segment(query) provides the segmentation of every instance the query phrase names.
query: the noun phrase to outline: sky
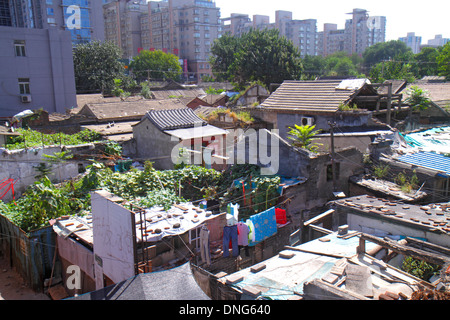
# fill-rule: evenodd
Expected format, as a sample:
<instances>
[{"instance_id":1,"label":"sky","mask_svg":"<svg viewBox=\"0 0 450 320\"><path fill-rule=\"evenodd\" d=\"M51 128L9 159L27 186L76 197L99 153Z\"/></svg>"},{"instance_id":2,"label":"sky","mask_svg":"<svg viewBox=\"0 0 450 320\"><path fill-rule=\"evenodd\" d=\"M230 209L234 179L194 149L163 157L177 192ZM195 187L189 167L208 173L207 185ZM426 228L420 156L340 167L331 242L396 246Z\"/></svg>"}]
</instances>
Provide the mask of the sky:
<instances>
[{"instance_id":1,"label":"sky","mask_svg":"<svg viewBox=\"0 0 450 320\"><path fill-rule=\"evenodd\" d=\"M369 11L369 16L386 16L386 41L393 40L406 36L408 32L415 32L416 36L421 36L423 45L438 34L442 34L444 38L450 38L450 19L449 15L450 1L436 0L424 0L420 1L412 0L407 1L391 0L378 0L372 1L350 0L276 0L215 0L217 7L221 8L221 18L227 18L232 13L248 14L251 19L254 14L270 16L270 22L275 22L275 11L280 10L291 11L295 20L312 19L317 19L317 30L322 32L324 23L337 23L339 30L344 28L346 19L350 19L353 8L359 8Z\"/></svg>"}]
</instances>

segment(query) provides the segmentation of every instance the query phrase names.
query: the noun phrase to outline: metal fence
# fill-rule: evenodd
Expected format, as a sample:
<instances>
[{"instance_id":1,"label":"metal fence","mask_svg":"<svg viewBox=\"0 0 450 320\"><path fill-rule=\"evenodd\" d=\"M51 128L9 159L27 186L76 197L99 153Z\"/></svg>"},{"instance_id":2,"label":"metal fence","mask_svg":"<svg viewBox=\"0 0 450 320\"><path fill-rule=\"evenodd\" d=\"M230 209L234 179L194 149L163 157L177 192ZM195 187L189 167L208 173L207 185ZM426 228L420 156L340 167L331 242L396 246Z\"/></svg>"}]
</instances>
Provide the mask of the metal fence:
<instances>
[{"instance_id":1,"label":"metal fence","mask_svg":"<svg viewBox=\"0 0 450 320\"><path fill-rule=\"evenodd\" d=\"M10 267L15 269L23 278L26 283L36 292L43 292L45 279L50 278L52 272L55 250L56 236L51 226L33 231L27 234L17 226L10 221L5 216L0 215L0 251L10 264Z\"/></svg>"}]
</instances>

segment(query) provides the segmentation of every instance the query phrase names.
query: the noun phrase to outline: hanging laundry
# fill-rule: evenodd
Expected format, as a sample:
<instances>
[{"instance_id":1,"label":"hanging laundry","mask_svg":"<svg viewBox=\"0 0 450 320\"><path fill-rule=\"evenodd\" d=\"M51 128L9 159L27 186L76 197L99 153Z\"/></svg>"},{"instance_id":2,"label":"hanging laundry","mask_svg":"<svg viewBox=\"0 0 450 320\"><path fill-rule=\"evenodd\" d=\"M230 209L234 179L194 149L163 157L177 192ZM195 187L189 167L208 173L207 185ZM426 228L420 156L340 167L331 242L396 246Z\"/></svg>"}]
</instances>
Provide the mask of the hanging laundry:
<instances>
[{"instance_id":1,"label":"hanging laundry","mask_svg":"<svg viewBox=\"0 0 450 320\"><path fill-rule=\"evenodd\" d=\"M254 245L264 240L273 235L277 232L277 228L275 212L275 208L273 207L269 209L258 214L251 216L249 219L253 225L254 229L253 230L254 235L252 241L248 245Z\"/></svg>"},{"instance_id":2,"label":"hanging laundry","mask_svg":"<svg viewBox=\"0 0 450 320\"><path fill-rule=\"evenodd\" d=\"M277 224L286 224L287 222L286 215L286 211L285 209L277 208L275 210L276 220Z\"/></svg>"},{"instance_id":3,"label":"hanging laundry","mask_svg":"<svg viewBox=\"0 0 450 320\"><path fill-rule=\"evenodd\" d=\"M241 246L248 246L248 241L249 229L248 225L242 222L240 222L237 224L238 234L238 245Z\"/></svg>"},{"instance_id":4,"label":"hanging laundry","mask_svg":"<svg viewBox=\"0 0 450 320\"><path fill-rule=\"evenodd\" d=\"M239 206L239 204L228 204L227 207L227 216L226 214L227 224L228 226L232 226L237 224L239 216L239 210L238 212Z\"/></svg>"},{"instance_id":5,"label":"hanging laundry","mask_svg":"<svg viewBox=\"0 0 450 320\"><path fill-rule=\"evenodd\" d=\"M232 225L234 226L225 226L223 232L223 254L224 258L229 256L229 251L230 241L231 239L232 250L234 258L235 257L239 255L238 240L238 234L237 225Z\"/></svg>"},{"instance_id":6,"label":"hanging laundry","mask_svg":"<svg viewBox=\"0 0 450 320\"><path fill-rule=\"evenodd\" d=\"M210 246L210 232L208 228L204 225L203 226L200 230L200 246L201 258L203 262L207 263L208 267L211 263Z\"/></svg>"}]
</instances>

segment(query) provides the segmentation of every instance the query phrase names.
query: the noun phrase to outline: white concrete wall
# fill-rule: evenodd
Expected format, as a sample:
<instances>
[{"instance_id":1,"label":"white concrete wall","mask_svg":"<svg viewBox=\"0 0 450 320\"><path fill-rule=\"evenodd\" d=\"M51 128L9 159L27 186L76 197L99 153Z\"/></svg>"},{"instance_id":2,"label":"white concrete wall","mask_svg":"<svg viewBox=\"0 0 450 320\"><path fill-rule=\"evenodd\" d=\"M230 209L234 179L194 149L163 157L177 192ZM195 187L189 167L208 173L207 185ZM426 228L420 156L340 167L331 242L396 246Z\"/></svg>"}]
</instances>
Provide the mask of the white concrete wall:
<instances>
[{"instance_id":1,"label":"white concrete wall","mask_svg":"<svg viewBox=\"0 0 450 320\"><path fill-rule=\"evenodd\" d=\"M21 196L28 186L32 184L36 181L36 177L39 173L35 168L41 163L46 163L48 167L50 164L43 154L51 155L57 152L61 152L61 148L58 146L45 148L24 149L8 151L0 147L0 182L5 179L15 179L14 190L16 199ZM52 172L49 177L53 183L58 183L75 177L79 174L78 169L78 162L70 160L59 163L52 163ZM67 148L73 153L79 152L82 148L94 148L94 145L87 144L82 146L70 147ZM4 203L13 200L12 192L10 189L3 199ZM7 189L1 189L0 195L4 193Z\"/></svg>"}]
</instances>

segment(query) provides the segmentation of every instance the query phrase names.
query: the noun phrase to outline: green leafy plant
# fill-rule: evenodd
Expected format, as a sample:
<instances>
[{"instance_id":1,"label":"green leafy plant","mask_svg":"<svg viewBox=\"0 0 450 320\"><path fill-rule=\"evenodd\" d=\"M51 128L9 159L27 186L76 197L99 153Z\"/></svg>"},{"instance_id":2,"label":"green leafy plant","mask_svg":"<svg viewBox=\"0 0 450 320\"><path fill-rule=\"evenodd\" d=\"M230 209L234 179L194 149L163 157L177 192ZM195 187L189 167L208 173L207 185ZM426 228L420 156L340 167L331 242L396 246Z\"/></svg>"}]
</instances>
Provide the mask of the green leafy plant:
<instances>
[{"instance_id":1,"label":"green leafy plant","mask_svg":"<svg viewBox=\"0 0 450 320\"><path fill-rule=\"evenodd\" d=\"M293 145L297 147L303 148L313 152L317 152L319 144L313 143L313 139L321 130L315 130L315 125L309 126L311 125L306 125L302 126L294 124L294 128L289 127L290 131L287 133L291 136L287 137L293 141Z\"/></svg>"},{"instance_id":2,"label":"green leafy plant","mask_svg":"<svg viewBox=\"0 0 450 320\"><path fill-rule=\"evenodd\" d=\"M123 148L116 142L114 141L110 141L106 143L105 148L105 153L112 156L121 156Z\"/></svg>"},{"instance_id":3,"label":"green leafy plant","mask_svg":"<svg viewBox=\"0 0 450 320\"><path fill-rule=\"evenodd\" d=\"M410 193L410 192L418 187L419 180L414 169L412 176L408 176L405 172L401 172L396 176L395 181L401 188L402 191L406 193Z\"/></svg>"},{"instance_id":4,"label":"green leafy plant","mask_svg":"<svg viewBox=\"0 0 450 320\"><path fill-rule=\"evenodd\" d=\"M390 169L389 165L386 165L380 164L375 166L373 171L375 176L376 177L380 179L381 179L385 178L388 174Z\"/></svg>"},{"instance_id":5,"label":"green leafy plant","mask_svg":"<svg viewBox=\"0 0 450 320\"><path fill-rule=\"evenodd\" d=\"M425 262L425 261L406 256L402 263L401 269L408 273L421 279L427 281L429 281L431 277L439 272L440 266Z\"/></svg>"}]
</instances>

